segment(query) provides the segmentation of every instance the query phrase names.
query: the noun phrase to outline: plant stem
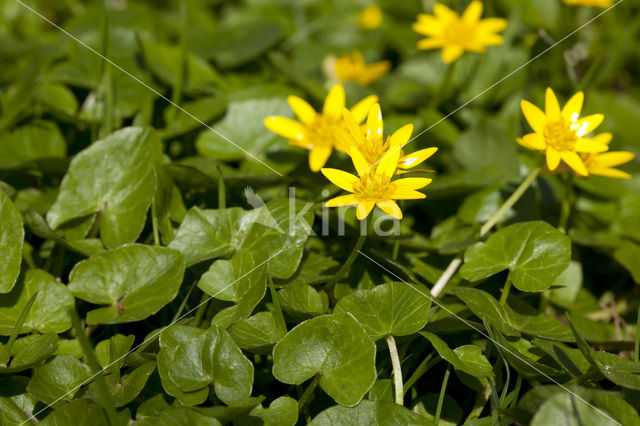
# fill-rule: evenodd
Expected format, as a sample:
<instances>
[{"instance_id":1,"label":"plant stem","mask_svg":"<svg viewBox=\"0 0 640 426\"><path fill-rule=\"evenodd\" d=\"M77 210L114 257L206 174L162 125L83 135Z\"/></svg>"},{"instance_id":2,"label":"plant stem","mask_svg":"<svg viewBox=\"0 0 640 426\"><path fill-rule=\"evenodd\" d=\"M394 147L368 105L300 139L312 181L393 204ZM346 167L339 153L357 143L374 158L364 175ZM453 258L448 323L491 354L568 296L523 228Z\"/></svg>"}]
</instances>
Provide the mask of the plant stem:
<instances>
[{"instance_id":1,"label":"plant stem","mask_svg":"<svg viewBox=\"0 0 640 426\"><path fill-rule=\"evenodd\" d=\"M117 419L117 414L112 396L107 387L104 378L102 374L102 370L89 340L85 332L82 322L74 307L69 310L71 315L73 327L77 338L82 348L86 360L93 373L100 373L95 375L95 381L102 396L110 426L115 426L118 424Z\"/></svg>"},{"instance_id":2,"label":"plant stem","mask_svg":"<svg viewBox=\"0 0 640 426\"><path fill-rule=\"evenodd\" d=\"M178 309L174 315L172 321L172 323L176 322L181 315L185 307L192 292L196 286L198 282L196 279L190 287L187 293L183 299Z\"/></svg>"},{"instance_id":3,"label":"plant stem","mask_svg":"<svg viewBox=\"0 0 640 426\"><path fill-rule=\"evenodd\" d=\"M573 175L569 175L565 180L565 191L561 207L561 215L559 221L558 228L561 232L566 233L570 215L571 211L571 206L573 203Z\"/></svg>"},{"instance_id":4,"label":"plant stem","mask_svg":"<svg viewBox=\"0 0 640 426\"><path fill-rule=\"evenodd\" d=\"M341 279L350 268L359 253L360 250L363 246L366 239L367 233L363 234L360 234L356 243L345 263L342 265L336 273L327 284L324 289L327 290L334 288L335 284Z\"/></svg>"},{"instance_id":5,"label":"plant stem","mask_svg":"<svg viewBox=\"0 0 640 426\"><path fill-rule=\"evenodd\" d=\"M267 266L267 273L269 289L273 304L275 313L274 314L277 326L285 333L287 332L286 324L277 293L273 281L268 264Z\"/></svg>"},{"instance_id":6,"label":"plant stem","mask_svg":"<svg viewBox=\"0 0 640 426\"><path fill-rule=\"evenodd\" d=\"M503 288L499 303L503 306L506 304L511 287L512 283L511 284L510 272L509 272Z\"/></svg>"},{"instance_id":7,"label":"plant stem","mask_svg":"<svg viewBox=\"0 0 640 426\"><path fill-rule=\"evenodd\" d=\"M194 320L195 327L198 328L200 323L201 322L208 305L208 300L212 298L208 294L203 292L197 309L196 312Z\"/></svg>"},{"instance_id":8,"label":"plant stem","mask_svg":"<svg viewBox=\"0 0 640 426\"><path fill-rule=\"evenodd\" d=\"M153 199L151 205L151 209L152 229L153 233L154 245L160 245L160 237L158 227L157 210L156 203L155 199Z\"/></svg>"},{"instance_id":9,"label":"plant stem","mask_svg":"<svg viewBox=\"0 0 640 426\"><path fill-rule=\"evenodd\" d=\"M312 381L303 393L298 402L299 410L300 414L304 410L306 406L310 401L314 391L318 385L320 379L320 375L315 375Z\"/></svg>"},{"instance_id":10,"label":"plant stem","mask_svg":"<svg viewBox=\"0 0 640 426\"><path fill-rule=\"evenodd\" d=\"M180 61L178 68L178 72L172 89L172 105L179 105L182 98L182 93L185 81L188 54L187 49L188 23L188 0L180 0L180 12L181 23L179 35ZM178 107L172 106L170 111L168 113L168 120L165 124L167 128L171 127L178 111Z\"/></svg>"},{"instance_id":11,"label":"plant stem","mask_svg":"<svg viewBox=\"0 0 640 426\"><path fill-rule=\"evenodd\" d=\"M11 354L12 347L16 340L18 336L26 318L31 308L35 301L38 292L35 292L30 298L22 310L17 320L13 330L9 339L5 347L6 354Z\"/></svg>"},{"instance_id":12,"label":"plant stem","mask_svg":"<svg viewBox=\"0 0 640 426\"><path fill-rule=\"evenodd\" d=\"M636 328L635 336L634 357L635 362L638 363L640 362L640 306L638 309Z\"/></svg>"},{"instance_id":13,"label":"plant stem","mask_svg":"<svg viewBox=\"0 0 640 426\"><path fill-rule=\"evenodd\" d=\"M403 405L403 395L404 397L403 386L402 373L400 361L394 337L391 335L389 335L386 340L388 345L393 368L393 372L395 395L395 403L399 405Z\"/></svg>"},{"instance_id":14,"label":"plant stem","mask_svg":"<svg viewBox=\"0 0 640 426\"><path fill-rule=\"evenodd\" d=\"M440 85L436 93L432 99L429 105L431 109L437 108L441 103L443 99L446 95L451 83L457 61L448 65L447 69Z\"/></svg>"},{"instance_id":15,"label":"plant stem","mask_svg":"<svg viewBox=\"0 0 640 426\"><path fill-rule=\"evenodd\" d=\"M521 197L535 180L541 169L537 168L530 172L530 173L508 199L504 203L488 220L482 227L479 233L479 237L486 235L489 231ZM455 257L450 263L435 284L431 290L432 297L438 297L444 289L450 280L455 274L462 261L461 257Z\"/></svg>"},{"instance_id":16,"label":"plant stem","mask_svg":"<svg viewBox=\"0 0 640 426\"><path fill-rule=\"evenodd\" d=\"M217 169L219 177L218 178L218 209L225 209L226 207L226 188L223 176L222 171L219 165L217 165Z\"/></svg>"},{"instance_id":17,"label":"plant stem","mask_svg":"<svg viewBox=\"0 0 640 426\"><path fill-rule=\"evenodd\" d=\"M451 365L448 365L441 387L440 393L436 410L433 423L434 426L438 426L440 419L444 398L449 377L451 369Z\"/></svg>"},{"instance_id":18,"label":"plant stem","mask_svg":"<svg viewBox=\"0 0 640 426\"><path fill-rule=\"evenodd\" d=\"M417 382L417 380L421 377L432 367L440 361L440 358L433 358L434 354L433 352L427 356L414 371L410 378L403 384L403 395Z\"/></svg>"},{"instance_id":19,"label":"plant stem","mask_svg":"<svg viewBox=\"0 0 640 426\"><path fill-rule=\"evenodd\" d=\"M112 132L114 123L114 107L113 82L111 65L108 60L103 60L102 65L102 90L104 94L104 112L102 132L102 137L106 136ZM109 58L109 2L104 0L102 9L103 11L100 29L102 44L102 54L104 58Z\"/></svg>"}]
</instances>

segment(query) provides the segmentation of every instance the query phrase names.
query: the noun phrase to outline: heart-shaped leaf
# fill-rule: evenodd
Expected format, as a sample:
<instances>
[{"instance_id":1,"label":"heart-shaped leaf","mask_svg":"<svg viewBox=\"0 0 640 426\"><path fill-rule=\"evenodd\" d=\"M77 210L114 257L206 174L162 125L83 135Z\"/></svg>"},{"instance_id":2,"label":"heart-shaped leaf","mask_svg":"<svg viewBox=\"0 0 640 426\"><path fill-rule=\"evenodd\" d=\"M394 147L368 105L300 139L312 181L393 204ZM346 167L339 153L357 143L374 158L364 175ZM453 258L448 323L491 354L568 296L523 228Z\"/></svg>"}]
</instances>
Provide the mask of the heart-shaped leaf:
<instances>
[{"instance_id":1,"label":"heart-shaped leaf","mask_svg":"<svg viewBox=\"0 0 640 426\"><path fill-rule=\"evenodd\" d=\"M359 402L373 384L376 378L375 361L375 345L361 325L350 315L344 312L317 317L304 322L290 331L273 349L273 375L281 382L291 384L300 384L317 374L321 375L319 382L321 388L338 403L348 406L354 406Z\"/></svg>"},{"instance_id":2,"label":"heart-shaped leaf","mask_svg":"<svg viewBox=\"0 0 640 426\"><path fill-rule=\"evenodd\" d=\"M155 187L154 167L161 161L161 143L151 128L129 127L117 131L105 138L96 142L74 157L65 176L62 181L58 198L47 214L47 219L53 230L73 219L98 214L101 239L109 249L135 240L142 230L146 217L146 212L151 202Z\"/></svg>"},{"instance_id":3,"label":"heart-shaped leaf","mask_svg":"<svg viewBox=\"0 0 640 426\"><path fill-rule=\"evenodd\" d=\"M28 392L38 399L48 404L52 404L60 399L54 406L61 405L60 402L65 401L71 401L78 390L81 383L89 377L89 369L77 359L70 355L58 355L45 364L36 368L32 377L28 384L27 388Z\"/></svg>"},{"instance_id":4,"label":"heart-shaped leaf","mask_svg":"<svg viewBox=\"0 0 640 426\"><path fill-rule=\"evenodd\" d=\"M394 424L417 425L432 425L431 421L413 412L402 406L389 401L364 401L352 408L347 407L335 406L327 409L316 416L310 424L314 426L355 425L359 426L372 425L390 425Z\"/></svg>"},{"instance_id":5,"label":"heart-shaped leaf","mask_svg":"<svg viewBox=\"0 0 640 426\"><path fill-rule=\"evenodd\" d=\"M0 293L8 293L13 287L19 274L22 257L22 251L24 236L24 230L21 217L13 203L5 193L0 188L0 247L2 250L2 262L0 262Z\"/></svg>"},{"instance_id":6,"label":"heart-shaped leaf","mask_svg":"<svg viewBox=\"0 0 640 426\"><path fill-rule=\"evenodd\" d=\"M538 221L515 224L504 228L491 235L487 241L478 243L466 250L465 257L465 263L460 271L462 277L472 282L488 277L506 269L510 271L512 281L514 286L522 291L537 292L548 289L568 266L571 259L571 243L569 237L545 222Z\"/></svg>"},{"instance_id":7,"label":"heart-shaped leaf","mask_svg":"<svg viewBox=\"0 0 640 426\"><path fill-rule=\"evenodd\" d=\"M184 271L184 261L180 252L169 248L138 245L134 244L99 253L77 264L71 272L68 287L75 296L91 303L109 306L90 311L87 315L87 324L111 324L142 320L155 313L172 300L176 295L181 284Z\"/></svg>"},{"instance_id":8,"label":"heart-shaped leaf","mask_svg":"<svg viewBox=\"0 0 640 426\"><path fill-rule=\"evenodd\" d=\"M357 290L342 298L335 308L335 312L348 312L353 315L364 328L373 340L377 340L389 335L403 336L415 333L424 327L428 321L431 304L431 300L427 295L427 290L401 282L395 282L380 285L368 290Z\"/></svg>"}]
</instances>

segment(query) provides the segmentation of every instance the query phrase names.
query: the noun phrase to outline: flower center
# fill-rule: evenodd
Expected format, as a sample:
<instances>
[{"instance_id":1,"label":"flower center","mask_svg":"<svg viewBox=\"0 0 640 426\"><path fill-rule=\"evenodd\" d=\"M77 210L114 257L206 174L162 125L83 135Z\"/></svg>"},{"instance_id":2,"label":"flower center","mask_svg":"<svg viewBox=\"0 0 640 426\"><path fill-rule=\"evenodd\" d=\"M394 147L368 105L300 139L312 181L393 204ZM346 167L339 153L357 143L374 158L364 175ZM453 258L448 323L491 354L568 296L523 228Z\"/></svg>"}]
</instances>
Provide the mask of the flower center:
<instances>
[{"instance_id":1,"label":"flower center","mask_svg":"<svg viewBox=\"0 0 640 426\"><path fill-rule=\"evenodd\" d=\"M578 138L576 131L568 121L561 117L558 121L548 122L543 131L543 135L547 145L559 151L573 151Z\"/></svg>"},{"instance_id":2,"label":"flower center","mask_svg":"<svg viewBox=\"0 0 640 426\"><path fill-rule=\"evenodd\" d=\"M335 125L340 125L344 127L342 120L335 119L334 117L322 115L317 115L316 119L311 124L307 125L305 138L309 143L309 150L313 147L332 147L335 143L335 138L331 129Z\"/></svg>"},{"instance_id":3,"label":"flower center","mask_svg":"<svg viewBox=\"0 0 640 426\"><path fill-rule=\"evenodd\" d=\"M355 195L361 200L379 200L389 198L386 196L389 189L390 179L389 177L382 175L375 174L374 172L366 172L353 186Z\"/></svg>"},{"instance_id":4,"label":"flower center","mask_svg":"<svg viewBox=\"0 0 640 426\"><path fill-rule=\"evenodd\" d=\"M476 38L476 26L467 24L462 19L458 19L451 22L444 28L443 35L448 44L464 46L470 45Z\"/></svg>"}]
</instances>

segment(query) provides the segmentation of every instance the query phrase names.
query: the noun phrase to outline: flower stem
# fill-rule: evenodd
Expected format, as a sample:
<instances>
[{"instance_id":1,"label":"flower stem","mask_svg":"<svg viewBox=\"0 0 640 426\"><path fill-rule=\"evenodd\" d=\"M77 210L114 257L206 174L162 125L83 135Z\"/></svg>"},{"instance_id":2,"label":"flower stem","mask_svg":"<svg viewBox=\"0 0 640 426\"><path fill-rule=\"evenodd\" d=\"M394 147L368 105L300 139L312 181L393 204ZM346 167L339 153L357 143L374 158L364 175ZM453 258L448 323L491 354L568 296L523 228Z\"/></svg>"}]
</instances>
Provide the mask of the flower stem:
<instances>
[{"instance_id":1,"label":"flower stem","mask_svg":"<svg viewBox=\"0 0 640 426\"><path fill-rule=\"evenodd\" d=\"M395 395L395 403L399 405L403 405L403 383L401 366L396 345L394 337L391 335L389 335L386 340L388 345L393 368L393 372Z\"/></svg>"},{"instance_id":2,"label":"flower stem","mask_svg":"<svg viewBox=\"0 0 640 426\"><path fill-rule=\"evenodd\" d=\"M102 88L104 95L104 111L102 133L101 137L105 137L112 132L114 124L114 106L113 81L111 65L108 60L103 60L102 65ZM102 44L102 57L109 58L109 47L110 42L109 37L109 2L105 0L103 3L102 17L100 27L100 33Z\"/></svg>"},{"instance_id":3,"label":"flower stem","mask_svg":"<svg viewBox=\"0 0 640 426\"><path fill-rule=\"evenodd\" d=\"M636 328L635 337L634 356L634 360L636 363L640 363L640 306L638 309Z\"/></svg>"},{"instance_id":4,"label":"flower stem","mask_svg":"<svg viewBox=\"0 0 640 426\"><path fill-rule=\"evenodd\" d=\"M565 181L565 191L564 196L562 202L561 211L561 215L559 220L558 229L562 232L566 234L571 211L571 206L573 203L574 194L573 196L573 177L571 174Z\"/></svg>"},{"instance_id":5,"label":"flower stem","mask_svg":"<svg viewBox=\"0 0 640 426\"><path fill-rule=\"evenodd\" d=\"M443 404L447 386L448 381L451 369L451 365L448 365L441 387L441 389L435 414L433 424L434 426L438 426L440 419Z\"/></svg>"},{"instance_id":6,"label":"flower stem","mask_svg":"<svg viewBox=\"0 0 640 426\"><path fill-rule=\"evenodd\" d=\"M176 77L172 90L172 97L171 101L173 105L177 105L181 104L183 88L185 81L188 54L187 49L188 19L188 0L182 0L179 6L179 10L181 22L179 36L180 60ZM167 127L171 127L178 111L178 107L172 107L168 114Z\"/></svg>"},{"instance_id":7,"label":"flower stem","mask_svg":"<svg viewBox=\"0 0 640 426\"><path fill-rule=\"evenodd\" d=\"M530 173L511 196L504 203L488 220L482 227L479 233L479 237L486 235L489 231L521 197L535 180L541 169L537 168L530 172ZM462 258L458 256L452 260L443 273L434 285L431 291L432 297L438 297L444 289L450 280L455 274L462 262Z\"/></svg>"},{"instance_id":8,"label":"flower stem","mask_svg":"<svg viewBox=\"0 0 640 426\"><path fill-rule=\"evenodd\" d=\"M360 235L355 245L346 261L327 284L325 288L326 290L334 288L335 285L345 274L348 271L355 260L360 250L363 246L366 239L367 234L365 233Z\"/></svg>"},{"instance_id":9,"label":"flower stem","mask_svg":"<svg viewBox=\"0 0 640 426\"><path fill-rule=\"evenodd\" d=\"M283 334L287 334L287 329L286 324L283 313L281 307L278 295L275 288L268 264L267 265L267 270L268 284L273 305L274 313L275 320L277 325L283 333Z\"/></svg>"},{"instance_id":10,"label":"flower stem","mask_svg":"<svg viewBox=\"0 0 640 426\"><path fill-rule=\"evenodd\" d=\"M509 272L503 288L499 303L503 306L506 304L510 291L512 283L511 284L510 272Z\"/></svg>"},{"instance_id":11,"label":"flower stem","mask_svg":"<svg viewBox=\"0 0 640 426\"><path fill-rule=\"evenodd\" d=\"M15 324L9 339L5 346L5 350L6 354L10 356L12 348L18 336L26 318L31 309L31 308L35 301L38 292L35 292L29 299L23 308Z\"/></svg>"},{"instance_id":12,"label":"flower stem","mask_svg":"<svg viewBox=\"0 0 640 426\"><path fill-rule=\"evenodd\" d=\"M306 406L310 401L312 395L319 383L320 375L315 375L312 381L303 393L298 402L299 412L302 413Z\"/></svg>"},{"instance_id":13,"label":"flower stem","mask_svg":"<svg viewBox=\"0 0 640 426\"><path fill-rule=\"evenodd\" d=\"M452 79L457 61L448 65L447 69L440 85L435 95L432 99L429 106L433 109L438 107L442 102L448 91L451 84Z\"/></svg>"},{"instance_id":14,"label":"flower stem","mask_svg":"<svg viewBox=\"0 0 640 426\"><path fill-rule=\"evenodd\" d=\"M110 425L114 426L118 424L117 415L113 398L106 385L102 371L102 370L89 340L85 332L84 328L75 308L71 308L69 311L71 315L73 327L77 338L81 346L84 353L85 359L93 373L100 373L95 375L95 381L99 391L102 395L104 406Z\"/></svg>"}]
</instances>

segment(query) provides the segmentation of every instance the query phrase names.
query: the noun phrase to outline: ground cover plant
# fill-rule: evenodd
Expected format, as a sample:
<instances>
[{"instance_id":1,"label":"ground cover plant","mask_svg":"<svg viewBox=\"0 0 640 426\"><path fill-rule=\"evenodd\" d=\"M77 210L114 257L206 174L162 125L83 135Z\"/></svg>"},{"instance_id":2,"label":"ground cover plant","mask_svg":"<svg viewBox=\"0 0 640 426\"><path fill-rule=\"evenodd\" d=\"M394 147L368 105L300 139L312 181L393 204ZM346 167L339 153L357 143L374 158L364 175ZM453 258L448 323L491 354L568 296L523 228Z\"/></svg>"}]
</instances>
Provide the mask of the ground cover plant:
<instances>
[{"instance_id":1,"label":"ground cover plant","mask_svg":"<svg viewBox=\"0 0 640 426\"><path fill-rule=\"evenodd\" d=\"M92 1L0 0L0 425L107 425L259 425L640 424L640 133L639 68L640 6L631 0L423 0L370 2L365 0L116 0Z\"/></svg>"}]
</instances>

